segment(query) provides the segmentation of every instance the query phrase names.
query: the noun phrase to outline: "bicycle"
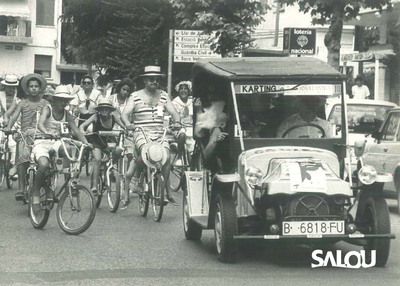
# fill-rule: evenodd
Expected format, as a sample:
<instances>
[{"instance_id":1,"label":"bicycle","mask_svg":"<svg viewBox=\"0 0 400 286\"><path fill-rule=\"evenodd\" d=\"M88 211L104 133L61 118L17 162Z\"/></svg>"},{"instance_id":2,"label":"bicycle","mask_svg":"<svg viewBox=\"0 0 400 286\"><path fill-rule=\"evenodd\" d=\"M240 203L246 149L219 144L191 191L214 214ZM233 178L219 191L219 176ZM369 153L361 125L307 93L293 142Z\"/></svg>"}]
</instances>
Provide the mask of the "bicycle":
<instances>
[{"instance_id":1,"label":"bicycle","mask_svg":"<svg viewBox=\"0 0 400 286\"><path fill-rule=\"evenodd\" d=\"M186 147L186 144L183 144L183 147L181 147L175 142L170 142L171 154L171 169L169 178L169 182L171 191L176 192L181 188L182 183L182 179L184 176L184 172L189 170L190 162L190 156L189 152Z\"/></svg>"},{"instance_id":2,"label":"bicycle","mask_svg":"<svg viewBox=\"0 0 400 286\"><path fill-rule=\"evenodd\" d=\"M142 127L135 128L135 132L142 132L146 141L142 148L141 157L146 166L141 173L139 179L139 184L143 189L143 191L139 193L139 208L140 212L143 217L147 216L150 200L152 203L153 214L155 222L160 222L162 218L165 202L164 204L165 192L165 181L162 173L162 169L167 159L164 152L164 148L160 142L151 141L146 134ZM167 130L170 130L172 126L168 126L164 131L161 142L165 141Z\"/></svg>"},{"instance_id":3,"label":"bicycle","mask_svg":"<svg viewBox=\"0 0 400 286\"><path fill-rule=\"evenodd\" d=\"M41 229L47 224L50 212L53 208L55 203L58 203L56 211L57 222L62 230L66 233L72 235L78 235L84 232L91 226L96 214L95 199L92 193L84 186L79 184L79 178L81 167L83 152L89 146L79 141L67 138L61 138L47 135L35 137L36 139L57 140L61 140L62 146L66 157L70 160L70 167L67 171L58 169L57 166L63 160L56 160L56 156L55 152L50 152L50 168L45 177L44 185L36 193L33 187L34 177L33 170L29 170L29 213L31 222L34 228ZM57 178L59 174L69 174L70 178L66 180L56 193L56 188ZM73 158L69 152L66 143L78 150L78 158Z\"/></svg>"},{"instance_id":4,"label":"bicycle","mask_svg":"<svg viewBox=\"0 0 400 286\"><path fill-rule=\"evenodd\" d=\"M12 169L11 158L11 150L9 146L9 136L17 132L18 131L4 131L4 129L0 129L1 134L0 145L0 188L2 188L5 180L7 188L7 189L11 189L13 184L13 180L10 178L9 174L11 167Z\"/></svg>"},{"instance_id":5,"label":"bicycle","mask_svg":"<svg viewBox=\"0 0 400 286\"><path fill-rule=\"evenodd\" d=\"M119 207L121 195L121 192L124 188L124 183L123 174L124 173L120 174L117 166L113 163L112 150L116 148L117 146L123 150L123 146L124 138L125 131L99 131L97 132L88 133L87 135L98 135L104 137L118 137L118 145L114 143L107 143L108 149L104 152L101 164L100 174L98 188L97 186L98 193L96 197L96 208L99 208L101 204L102 198L105 192L107 193L107 198L110 212L116 212ZM124 168L123 162L124 161L120 159L121 168Z\"/></svg>"}]
</instances>

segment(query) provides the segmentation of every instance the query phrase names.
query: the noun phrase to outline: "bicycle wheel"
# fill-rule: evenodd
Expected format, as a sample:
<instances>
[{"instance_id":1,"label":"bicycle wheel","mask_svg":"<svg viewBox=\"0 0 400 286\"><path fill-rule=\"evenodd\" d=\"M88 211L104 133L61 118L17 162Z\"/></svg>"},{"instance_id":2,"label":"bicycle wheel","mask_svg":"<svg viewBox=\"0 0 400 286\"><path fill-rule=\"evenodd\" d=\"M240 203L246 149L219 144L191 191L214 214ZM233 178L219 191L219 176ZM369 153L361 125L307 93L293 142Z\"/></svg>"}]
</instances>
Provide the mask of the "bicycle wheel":
<instances>
[{"instance_id":1,"label":"bicycle wheel","mask_svg":"<svg viewBox=\"0 0 400 286\"><path fill-rule=\"evenodd\" d=\"M146 217L148 212L149 204L150 200L149 195L148 185L146 181L145 182L145 177L143 173L142 172L139 183L142 186L143 190L143 194L139 194L139 208L141 215L141 216Z\"/></svg>"},{"instance_id":2,"label":"bicycle wheel","mask_svg":"<svg viewBox=\"0 0 400 286\"><path fill-rule=\"evenodd\" d=\"M156 222L160 222L162 218L164 206L165 181L164 180L162 176L163 175L158 174L153 178L152 195L152 203L153 209L154 219Z\"/></svg>"},{"instance_id":3,"label":"bicycle wheel","mask_svg":"<svg viewBox=\"0 0 400 286\"><path fill-rule=\"evenodd\" d=\"M103 180L101 174L99 177L99 183L97 187L97 196L95 196L96 204L96 208L98 208L100 207L105 188Z\"/></svg>"},{"instance_id":4,"label":"bicycle wheel","mask_svg":"<svg viewBox=\"0 0 400 286\"><path fill-rule=\"evenodd\" d=\"M0 161L0 187L1 189L4 183L5 177L5 162L2 158Z\"/></svg>"},{"instance_id":5,"label":"bicycle wheel","mask_svg":"<svg viewBox=\"0 0 400 286\"><path fill-rule=\"evenodd\" d=\"M182 156L180 152L172 153L171 151L171 168L169 176L169 182L171 190L171 191L176 192L180 189L181 185L181 180L185 170L184 161Z\"/></svg>"},{"instance_id":6,"label":"bicycle wheel","mask_svg":"<svg viewBox=\"0 0 400 286\"><path fill-rule=\"evenodd\" d=\"M70 191L65 189L60 196L59 201L56 212L57 220L59 225L62 230L68 234L75 235L81 234L87 230L91 225L95 217L96 212L95 199L92 193L85 187L81 185L77 185Z\"/></svg>"},{"instance_id":7,"label":"bicycle wheel","mask_svg":"<svg viewBox=\"0 0 400 286\"><path fill-rule=\"evenodd\" d=\"M110 185L107 192L107 197L108 201L109 209L112 212L116 212L118 209L120 201L121 193L121 187L120 178L121 180L119 173L116 169L111 169L110 178L109 177L110 183Z\"/></svg>"},{"instance_id":8,"label":"bicycle wheel","mask_svg":"<svg viewBox=\"0 0 400 286\"><path fill-rule=\"evenodd\" d=\"M87 154L87 157L85 161L86 161L85 164L86 176L90 176L92 174L93 168L93 161L91 159L90 153L88 156Z\"/></svg>"},{"instance_id":9,"label":"bicycle wheel","mask_svg":"<svg viewBox=\"0 0 400 286\"><path fill-rule=\"evenodd\" d=\"M29 174L29 192L30 196L29 201L29 214L30 220L34 228L38 229L42 229L47 223L49 217L50 211L47 206L46 195L46 190L48 186L40 188L40 190L35 193L33 186L33 181L34 171L30 169Z\"/></svg>"},{"instance_id":10,"label":"bicycle wheel","mask_svg":"<svg viewBox=\"0 0 400 286\"><path fill-rule=\"evenodd\" d=\"M5 155L5 164L4 177L6 184L7 188L10 189L12 188L13 182L10 178L9 174L11 167L11 161L10 163L11 158L11 154L10 152L6 152Z\"/></svg>"}]
</instances>

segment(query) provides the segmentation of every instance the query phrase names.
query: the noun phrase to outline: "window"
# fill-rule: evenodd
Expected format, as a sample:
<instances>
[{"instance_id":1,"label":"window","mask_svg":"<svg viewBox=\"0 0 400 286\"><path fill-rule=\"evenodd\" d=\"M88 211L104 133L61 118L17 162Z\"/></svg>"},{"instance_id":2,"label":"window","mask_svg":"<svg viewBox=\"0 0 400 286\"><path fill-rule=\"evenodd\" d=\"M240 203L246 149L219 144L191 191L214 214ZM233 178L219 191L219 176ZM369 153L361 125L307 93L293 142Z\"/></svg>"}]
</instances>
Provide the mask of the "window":
<instances>
[{"instance_id":1,"label":"window","mask_svg":"<svg viewBox=\"0 0 400 286\"><path fill-rule=\"evenodd\" d=\"M54 18L55 4L55 0L37 0L36 3L36 25L50 26L54 26Z\"/></svg>"},{"instance_id":2,"label":"window","mask_svg":"<svg viewBox=\"0 0 400 286\"><path fill-rule=\"evenodd\" d=\"M395 137L395 135L398 130L399 121L400 117L400 113L391 113L386 123L382 133L382 139L385 140L389 141L393 141Z\"/></svg>"},{"instance_id":3,"label":"window","mask_svg":"<svg viewBox=\"0 0 400 286\"><path fill-rule=\"evenodd\" d=\"M42 75L46 78L50 78L51 76L51 72L52 56L39 55L35 55L35 65L34 72Z\"/></svg>"}]
</instances>

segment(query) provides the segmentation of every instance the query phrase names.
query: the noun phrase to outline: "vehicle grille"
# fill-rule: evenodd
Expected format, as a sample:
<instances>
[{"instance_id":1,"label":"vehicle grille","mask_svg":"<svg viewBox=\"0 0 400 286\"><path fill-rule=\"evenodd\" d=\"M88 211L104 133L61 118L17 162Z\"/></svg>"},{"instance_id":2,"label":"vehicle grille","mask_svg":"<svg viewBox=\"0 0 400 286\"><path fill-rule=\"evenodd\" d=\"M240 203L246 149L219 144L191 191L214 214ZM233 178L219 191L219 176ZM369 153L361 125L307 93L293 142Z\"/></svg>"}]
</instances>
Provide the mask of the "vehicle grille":
<instances>
[{"instance_id":1,"label":"vehicle grille","mask_svg":"<svg viewBox=\"0 0 400 286\"><path fill-rule=\"evenodd\" d=\"M330 210L328 204L322 197L315 195L306 195L299 197L295 198L290 205L289 214L296 216L311 216L316 215L321 216L330 214Z\"/></svg>"}]
</instances>

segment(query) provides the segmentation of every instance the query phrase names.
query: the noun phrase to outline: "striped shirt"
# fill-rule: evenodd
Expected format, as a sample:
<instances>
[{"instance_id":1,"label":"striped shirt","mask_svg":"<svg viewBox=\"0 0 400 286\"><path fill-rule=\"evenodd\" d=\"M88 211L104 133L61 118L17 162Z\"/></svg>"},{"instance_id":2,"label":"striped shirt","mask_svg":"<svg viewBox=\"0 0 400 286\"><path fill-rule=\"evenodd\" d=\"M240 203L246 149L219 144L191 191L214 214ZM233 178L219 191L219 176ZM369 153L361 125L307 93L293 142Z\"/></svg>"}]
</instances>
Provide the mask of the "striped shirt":
<instances>
[{"instance_id":1,"label":"striped shirt","mask_svg":"<svg viewBox=\"0 0 400 286\"><path fill-rule=\"evenodd\" d=\"M163 135L164 123L164 114L168 95L164 91L160 91L161 95L160 99L157 104L158 105L153 106L147 105L141 98L144 94L144 90L139 90L139 91L132 93L134 104L134 108L132 112L133 122L137 127L142 127L144 131L149 137L153 141L158 139Z\"/></svg>"},{"instance_id":2,"label":"striped shirt","mask_svg":"<svg viewBox=\"0 0 400 286\"><path fill-rule=\"evenodd\" d=\"M19 104L21 108L21 131L25 132L26 131L30 129L36 129L38 117L40 116L41 111L48 103L49 102L44 99L40 99L39 101L31 101L27 99L23 99Z\"/></svg>"}]
</instances>

